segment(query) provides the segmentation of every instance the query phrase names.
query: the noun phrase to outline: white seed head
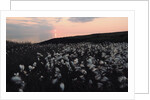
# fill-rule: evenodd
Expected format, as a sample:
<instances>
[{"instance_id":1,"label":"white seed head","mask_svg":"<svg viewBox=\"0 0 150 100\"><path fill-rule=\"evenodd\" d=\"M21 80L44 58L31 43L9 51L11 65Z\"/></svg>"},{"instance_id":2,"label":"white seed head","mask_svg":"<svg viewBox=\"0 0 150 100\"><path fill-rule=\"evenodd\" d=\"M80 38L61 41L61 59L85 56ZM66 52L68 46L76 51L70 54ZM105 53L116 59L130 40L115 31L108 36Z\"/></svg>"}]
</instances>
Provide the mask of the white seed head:
<instances>
[{"instance_id":1,"label":"white seed head","mask_svg":"<svg viewBox=\"0 0 150 100\"><path fill-rule=\"evenodd\" d=\"M22 82L22 80L20 76L13 76L11 79L13 82L17 84L21 84Z\"/></svg>"},{"instance_id":2,"label":"white seed head","mask_svg":"<svg viewBox=\"0 0 150 100\"><path fill-rule=\"evenodd\" d=\"M25 67L24 65L19 65L20 71L24 71Z\"/></svg>"},{"instance_id":3,"label":"white seed head","mask_svg":"<svg viewBox=\"0 0 150 100\"><path fill-rule=\"evenodd\" d=\"M60 83L60 87L61 91L64 91L65 87L64 83Z\"/></svg>"},{"instance_id":4,"label":"white seed head","mask_svg":"<svg viewBox=\"0 0 150 100\"><path fill-rule=\"evenodd\" d=\"M58 81L57 77L56 79L54 79L52 80L52 84L56 84Z\"/></svg>"}]
</instances>

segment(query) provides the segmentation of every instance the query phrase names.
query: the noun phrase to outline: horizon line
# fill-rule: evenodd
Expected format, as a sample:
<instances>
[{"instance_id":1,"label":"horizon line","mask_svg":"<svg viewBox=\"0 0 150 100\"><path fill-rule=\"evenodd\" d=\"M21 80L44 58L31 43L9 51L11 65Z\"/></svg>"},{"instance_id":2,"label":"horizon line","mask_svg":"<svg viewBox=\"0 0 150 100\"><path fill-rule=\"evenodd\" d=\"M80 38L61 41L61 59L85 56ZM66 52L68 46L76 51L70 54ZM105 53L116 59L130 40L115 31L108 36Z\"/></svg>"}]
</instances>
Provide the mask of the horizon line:
<instances>
[{"instance_id":1,"label":"horizon line","mask_svg":"<svg viewBox=\"0 0 150 100\"><path fill-rule=\"evenodd\" d=\"M85 36L99 34L110 34L124 32L128 32L128 30L126 31L120 31L112 32L108 32L104 33L106 32L102 33L95 33L84 35L79 35L71 36L67 36L55 38L55 37L50 39L37 42L27 41L21 41L11 40L7 40L6 38L6 43L8 41L9 42L22 43L29 43L33 44L42 42L47 41L53 39L58 39L70 37L84 36Z\"/></svg>"}]
</instances>

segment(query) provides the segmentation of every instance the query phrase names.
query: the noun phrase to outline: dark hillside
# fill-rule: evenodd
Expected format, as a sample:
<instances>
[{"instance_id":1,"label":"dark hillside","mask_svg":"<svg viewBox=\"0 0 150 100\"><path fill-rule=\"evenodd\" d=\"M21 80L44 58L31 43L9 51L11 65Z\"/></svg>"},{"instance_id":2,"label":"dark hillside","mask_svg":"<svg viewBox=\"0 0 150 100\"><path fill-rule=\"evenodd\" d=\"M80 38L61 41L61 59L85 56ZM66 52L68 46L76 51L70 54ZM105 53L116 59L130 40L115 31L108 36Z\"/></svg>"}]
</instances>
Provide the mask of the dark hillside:
<instances>
[{"instance_id":1,"label":"dark hillside","mask_svg":"<svg viewBox=\"0 0 150 100\"><path fill-rule=\"evenodd\" d=\"M107 42L105 41L110 42L128 42L128 31L126 31L124 32L107 33L104 33L106 34L100 33L95 34L80 36L68 37L60 38L56 38L41 42L38 44L42 44L57 43L72 43L87 42L92 42L94 43Z\"/></svg>"}]
</instances>

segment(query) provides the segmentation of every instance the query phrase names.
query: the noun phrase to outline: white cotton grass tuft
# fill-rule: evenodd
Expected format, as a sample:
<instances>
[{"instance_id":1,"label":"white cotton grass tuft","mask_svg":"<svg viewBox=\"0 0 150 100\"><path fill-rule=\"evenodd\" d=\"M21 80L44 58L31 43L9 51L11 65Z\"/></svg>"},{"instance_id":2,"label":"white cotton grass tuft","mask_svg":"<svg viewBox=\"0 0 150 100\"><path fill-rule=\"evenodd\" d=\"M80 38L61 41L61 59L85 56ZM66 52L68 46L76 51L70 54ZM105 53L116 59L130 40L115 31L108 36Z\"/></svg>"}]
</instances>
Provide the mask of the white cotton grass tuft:
<instances>
[{"instance_id":1,"label":"white cotton grass tuft","mask_svg":"<svg viewBox=\"0 0 150 100\"><path fill-rule=\"evenodd\" d=\"M48 56L46 56L50 58L52 56L50 55L52 54L48 53L47 52Z\"/></svg>"},{"instance_id":2,"label":"white cotton grass tuft","mask_svg":"<svg viewBox=\"0 0 150 100\"><path fill-rule=\"evenodd\" d=\"M52 84L56 84L58 81L58 79L56 78L52 80Z\"/></svg>"},{"instance_id":3,"label":"white cotton grass tuft","mask_svg":"<svg viewBox=\"0 0 150 100\"><path fill-rule=\"evenodd\" d=\"M44 75L43 77L42 74L40 78L44 78Z\"/></svg>"},{"instance_id":4,"label":"white cotton grass tuft","mask_svg":"<svg viewBox=\"0 0 150 100\"><path fill-rule=\"evenodd\" d=\"M100 80L101 79L101 75L99 74L95 76L95 80Z\"/></svg>"},{"instance_id":5,"label":"white cotton grass tuft","mask_svg":"<svg viewBox=\"0 0 150 100\"><path fill-rule=\"evenodd\" d=\"M40 60L39 56L38 58L37 58L39 62Z\"/></svg>"},{"instance_id":6,"label":"white cotton grass tuft","mask_svg":"<svg viewBox=\"0 0 150 100\"><path fill-rule=\"evenodd\" d=\"M60 87L61 91L64 91L65 87L64 83L60 83Z\"/></svg>"},{"instance_id":7,"label":"white cotton grass tuft","mask_svg":"<svg viewBox=\"0 0 150 100\"><path fill-rule=\"evenodd\" d=\"M36 68L30 65L28 67L30 72L31 71Z\"/></svg>"},{"instance_id":8,"label":"white cotton grass tuft","mask_svg":"<svg viewBox=\"0 0 150 100\"><path fill-rule=\"evenodd\" d=\"M77 81L77 78L73 78L75 79L72 79L72 81Z\"/></svg>"},{"instance_id":9,"label":"white cotton grass tuft","mask_svg":"<svg viewBox=\"0 0 150 100\"><path fill-rule=\"evenodd\" d=\"M87 66L90 70L96 67L95 66L94 64L93 64L87 64Z\"/></svg>"},{"instance_id":10,"label":"white cotton grass tuft","mask_svg":"<svg viewBox=\"0 0 150 100\"><path fill-rule=\"evenodd\" d=\"M109 80L105 75L101 80L101 82L105 82Z\"/></svg>"},{"instance_id":11,"label":"white cotton grass tuft","mask_svg":"<svg viewBox=\"0 0 150 100\"><path fill-rule=\"evenodd\" d=\"M60 72L60 69L57 67L55 67L55 72Z\"/></svg>"},{"instance_id":12,"label":"white cotton grass tuft","mask_svg":"<svg viewBox=\"0 0 150 100\"><path fill-rule=\"evenodd\" d=\"M19 92L23 92L23 89L19 88L18 92L19 90Z\"/></svg>"},{"instance_id":13,"label":"white cotton grass tuft","mask_svg":"<svg viewBox=\"0 0 150 100\"><path fill-rule=\"evenodd\" d=\"M82 74L86 75L87 73L87 71L83 69L81 71Z\"/></svg>"},{"instance_id":14,"label":"white cotton grass tuft","mask_svg":"<svg viewBox=\"0 0 150 100\"><path fill-rule=\"evenodd\" d=\"M127 82L127 78L124 76L120 76L119 78L118 76L118 81L121 83L125 82L126 80Z\"/></svg>"},{"instance_id":15,"label":"white cotton grass tuft","mask_svg":"<svg viewBox=\"0 0 150 100\"><path fill-rule=\"evenodd\" d=\"M80 77L79 75L80 79L84 81L85 79L84 75L80 75Z\"/></svg>"},{"instance_id":16,"label":"white cotton grass tuft","mask_svg":"<svg viewBox=\"0 0 150 100\"><path fill-rule=\"evenodd\" d=\"M28 75L27 71L23 71L23 73L25 76L29 76Z\"/></svg>"},{"instance_id":17,"label":"white cotton grass tuft","mask_svg":"<svg viewBox=\"0 0 150 100\"><path fill-rule=\"evenodd\" d=\"M41 62L42 65L45 63Z\"/></svg>"},{"instance_id":18,"label":"white cotton grass tuft","mask_svg":"<svg viewBox=\"0 0 150 100\"><path fill-rule=\"evenodd\" d=\"M11 79L11 81L12 81L16 84L21 84L22 82L22 81L21 77L16 75L17 76L13 76Z\"/></svg>"},{"instance_id":19,"label":"white cotton grass tuft","mask_svg":"<svg viewBox=\"0 0 150 100\"><path fill-rule=\"evenodd\" d=\"M43 57L43 55L41 53L37 52L37 55Z\"/></svg>"},{"instance_id":20,"label":"white cotton grass tuft","mask_svg":"<svg viewBox=\"0 0 150 100\"><path fill-rule=\"evenodd\" d=\"M86 61L90 64L92 64L93 63L91 58L90 58Z\"/></svg>"},{"instance_id":21,"label":"white cotton grass tuft","mask_svg":"<svg viewBox=\"0 0 150 100\"><path fill-rule=\"evenodd\" d=\"M36 67L37 65L36 61L35 63L34 61L33 66Z\"/></svg>"},{"instance_id":22,"label":"white cotton grass tuft","mask_svg":"<svg viewBox=\"0 0 150 100\"><path fill-rule=\"evenodd\" d=\"M41 82L43 80L44 76L42 74L39 79Z\"/></svg>"},{"instance_id":23,"label":"white cotton grass tuft","mask_svg":"<svg viewBox=\"0 0 150 100\"><path fill-rule=\"evenodd\" d=\"M104 64L104 63L101 59L99 63L100 65Z\"/></svg>"},{"instance_id":24,"label":"white cotton grass tuft","mask_svg":"<svg viewBox=\"0 0 150 100\"><path fill-rule=\"evenodd\" d=\"M47 67L50 67L50 63L48 61L45 66L45 67L49 68Z\"/></svg>"},{"instance_id":25,"label":"white cotton grass tuft","mask_svg":"<svg viewBox=\"0 0 150 100\"><path fill-rule=\"evenodd\" d=\"M18 72L13 74L16 76L19 76L19 73Z\"/></svg>"},{"instance_id":26,"label":"white cotton grass tuft","mask_svg":"<svg viewBox=\"0 0 150 100\"><path fill-rule=\"evenodd\" d=\"M23 70L24 72L25 66L20 64L19 66L21 73Z\"/></svg>"},{"instance_id":27,"label":"white cotton grass tuft","mask_svg":"<svg viewBox=\"0 0 150 100\"><path fill-rule=\"evenodd\" d=\"M78 64L78 59L77 57L74 61L74 64Z\"/></svg>"}]
</instances>

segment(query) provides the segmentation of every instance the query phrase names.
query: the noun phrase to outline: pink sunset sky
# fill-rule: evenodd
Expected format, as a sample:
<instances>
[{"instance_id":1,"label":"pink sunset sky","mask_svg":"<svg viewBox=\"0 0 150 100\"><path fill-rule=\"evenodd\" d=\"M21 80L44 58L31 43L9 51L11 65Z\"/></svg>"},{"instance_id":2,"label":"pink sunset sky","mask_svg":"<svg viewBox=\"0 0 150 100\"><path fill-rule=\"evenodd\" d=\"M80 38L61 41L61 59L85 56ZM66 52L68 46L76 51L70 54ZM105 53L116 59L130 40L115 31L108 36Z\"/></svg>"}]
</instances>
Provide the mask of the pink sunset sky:
<instances>
[{"instance_id":1,"label":"pink sunset sky","mask_svg":"<svg viewBox=\"0 0 150 100\"><path fill-rule=\"evenodd\" d=\"M96 33L107 33L111 32L128 31L128 18L126 17L7 17L6 26L6 32L7 40L15 41L20 42L30 42L34 43L50 39L55 38L73 36L82 35L86 35Z\"/></svg>"}]
</instances>

